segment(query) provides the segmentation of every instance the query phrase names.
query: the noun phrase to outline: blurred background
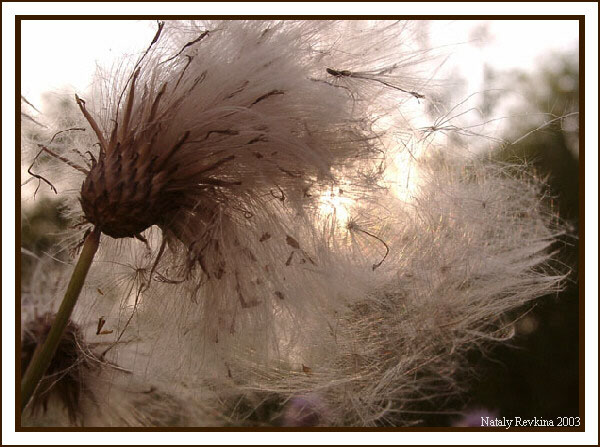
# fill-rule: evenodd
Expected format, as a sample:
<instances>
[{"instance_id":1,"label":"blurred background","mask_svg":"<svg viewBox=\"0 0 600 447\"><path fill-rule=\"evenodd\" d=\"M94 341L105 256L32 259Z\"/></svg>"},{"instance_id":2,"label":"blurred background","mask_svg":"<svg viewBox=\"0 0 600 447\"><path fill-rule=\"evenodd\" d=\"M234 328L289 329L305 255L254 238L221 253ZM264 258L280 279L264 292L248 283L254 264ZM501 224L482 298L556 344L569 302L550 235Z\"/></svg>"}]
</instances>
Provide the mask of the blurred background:
<instances>
[{"instance_id":1,"label":"blurred background","mask_svg":"<svg viewBox=\"0 0 600 447\"><path fill-rule=\"evenodd\" d=\"M480 124L492 120L495 129L486 131L482 125L482 141L477 144L477 138L467 137L474 145L491 149L482 153L502 161L526 162L531 171L547 181L546 202L557 211L568 232L555 244L557 268L571 272L561 294L540 298L527 314L517 321L515 337L508 343L495 345L486 355L472 353L468 359L475 374L465 378L469 392L446 403L449 412L460 408L461 414L433 414L423 417L423 426L481 426L481 416L536 418L552 419L561 416L579 416L579 288L578 277L579 241L579 61L576 28L564 34L564 21L548 34L547 47L521 66L508 63L509 54L497 55L493 49L502 46L503 36L497 33L499 28L510 34L507 22L498 28L497 23L483 22L472 29L471 51L486 54L479 70L480 88L472 91L473 81L459 69L455 69L451 83L458 88L449 89L454 97L449 100L457 103L456 92L481 92L473 97ZM512 32L526 52L530 51L528 35L536 34L535 26L523 35L518 30L528 26L522 21ZM556 37L564 39L556 46Z\"/></svg>"},{"instance_id":2,"label":"blurred background","mask_svg":"<svg viewBox=\"0 0 600 447\"><path fill-rule=\"evenodd\" d=\"M446 400L427 403L416 410L422 426L480 426L480 416L550 418L579 415L579 287L578 283L579 181L579 68L578 21L437 21L423 22L421 39L424 46L438 48L447 47L448 58L439 66L435 78L440 85L438 102L448 104L448 117L456 127L472 129L472 135L448 132L444 136L454 145L463 147L479 156L505 161L525 161L530 170L547 181L547 204L556 210L568 230L554 248L558 252L556 268L571 271L563 293L538 299L532 308L519 310L515 337L508 343L494 346L485 355L474 352L467 357L473 372L462 378L466 392ZM36 113L48 106L73 107L72 91L86 91L97 64L111 67L118 56L145 48L155 32L155 23L150 21L43 21L25 22L22 28L22 68L23 122L30 121L25 137L36 137ZM35 259L50 251L67 224L60 212L60 199L43 183L33 201L32 193L36 186L24 165L21 172L22 194L22 254L21 258L22 288L27 287ZM439 108L432 108L427 112L432 121L440 117ZM100 34L108 25L112 32ZM41 158L39 168L46 162Z\"/></svg>"}]
</instances>

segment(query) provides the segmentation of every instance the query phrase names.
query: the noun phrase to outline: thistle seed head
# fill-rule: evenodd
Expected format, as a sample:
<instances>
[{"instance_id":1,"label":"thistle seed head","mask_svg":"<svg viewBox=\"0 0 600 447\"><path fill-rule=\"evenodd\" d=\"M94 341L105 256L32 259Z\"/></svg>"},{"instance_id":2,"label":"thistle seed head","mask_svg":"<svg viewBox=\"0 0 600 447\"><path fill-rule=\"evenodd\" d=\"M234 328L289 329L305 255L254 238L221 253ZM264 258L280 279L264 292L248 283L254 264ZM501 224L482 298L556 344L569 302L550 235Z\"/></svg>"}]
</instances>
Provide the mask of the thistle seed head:
<instances>
[{"instance_id":1,"label":"thistle seed head","mask_svg":"<svg viewBox=\"0 0 600 447\"><path fill-rule=\"evenodd\" d=\"M184 143L189 136L187 131L170 147L157 149L157 140L160 139L161 126L156 117L160 100L167 86L166 82L160 91L156 92L151 109L145 101L136 101L136 82L141 70L137 69L132 75L123 115L119 120L115 120L109 141L85 107L85 102L76 96L77 102L83 114L97 135L100 147L99 161L93 160L93 165L82 185L80 201L87 220L106 234L114 238L133 237L152 225L160 223L160 218L178 207L176 188L169 190L168 187L178 166L171 157Z\"/></svg>"},{"instance_id":2,"label":"thistle seed head","mask_svg":"<svg viewBox=\"0 0 600 447\"><path fill-rule=\"evenodd\" d=\"M81 406L82 394L92 395L84 380L85 372L91 366L82 350L83 342L80 328L70 320L53 358L31 401L31 410L34 415L41 410L46 414L51 398L62 402L67 411L69 420L73 423L82 418ZM21 342L21 372L24 373L32 359L37 347L44 342L48 335L54 318L49 312L30 321L25 327Z\"/></svg>"},{"instance_id":3,"label":"thistle seed head","mask_svg":"<svg viewBox=\"0 0 600 447\"><path fill-rule=\"evenodd\" d=\"M186 246L194 263L198 261L205 272L211 268L202 260L208 258L215 237L213 233L227 229L231 234L267 207L269 198L278 193L284 206L295 207L299 213L310 205L309 196L301 194L312 184L316 187L333 179L332 168L372 149L366 130L359 125L346 130L350 112L338 106L348 101L344 93L310 78L312 67L305 67L292 57L279 61L275 72L271 63L260 62L267 45L257 33L256 54L252 57L244 52L240 53L234 63L218 57L227 41L223 30L213 36L205 31L190 44L189 54L178 53L171 57L161 45L162 24L148 50L136 64L129 77L113 90L114 95L103 109L107 114L88 112L84 101L76 96L77 104L95 134L100 150L81 185L80 202L86 220L113 238L138 237L149 227L157 225L169 240L177 239ZM291 55L295 46L291 42L284 47ZM241 37L236 26L231 31L236 38ZM253 66L252 75L243 74ZM207 51L201 58L196 51ZM274 50L283 44L272 43ZM208 52L212 44L216 50ZM326 97L322 104L317 99Z\"/></svg>"},{"instance_id":4,"label":"thistle seed head","mask_svg":"<svg viewBox=\"0 0 600 447\"><path fill-rule=\"evenodd\" d=\"M82 185L80 201L87 220L96 226L104 233L114 238L133 237L153 225L160 223L160 217L168 214L178 207L177 195L167 189L172 170L169 165L157 165L157 156L143 151L142 142L134 141L122 149L120 147L100 159L92 168Z\"/></svg>"}]
</instances>

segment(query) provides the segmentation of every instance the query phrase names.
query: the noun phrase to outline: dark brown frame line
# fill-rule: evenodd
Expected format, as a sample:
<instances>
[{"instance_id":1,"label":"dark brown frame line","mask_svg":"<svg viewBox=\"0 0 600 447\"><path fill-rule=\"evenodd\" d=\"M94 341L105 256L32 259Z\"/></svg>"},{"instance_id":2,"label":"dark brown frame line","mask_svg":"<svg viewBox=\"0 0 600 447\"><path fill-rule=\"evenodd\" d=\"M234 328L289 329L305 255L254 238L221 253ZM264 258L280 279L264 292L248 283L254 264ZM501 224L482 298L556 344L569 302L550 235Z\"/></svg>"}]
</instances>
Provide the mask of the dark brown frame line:
<instances>
[{"instance_id":1,"label":"dark brown frame line","mask_svg":"<svg viewBox=\"0 0 600 447\"><path fill-rule=\"evenodd\" d=\"M282 427L218 427L214 428L198 427L150 427L144 428L120 427L21 427L20 390L21 372L20 363L21 341L21 260L20 256L21 236L21 132L20 113L21 72L21 21L28 20L141 20L172 19L198 19L199 16L175 15L15 15L15 115L16 159L15 174L16 182L15 199L16 205L15 228L15 277L16 283L15 337L15 432L22 432L174 432L245 432L249 431L272 432L305 431L309 432L334 431L361 431L372 432L405 431L428 432L506 432L505 428L467 427L383 427L379 428L341 427L310 427L306 428ZM577 20L579 24L579 92L580 115L579 142L579 286L579 413L582 423L580 427L542 427L512 428L511 431L526 432L585 432L585 231L585 15L432 15L384 16L380 15L368 16L337 16L319 15L273 16L266 15L246 16L224 16L208 15L201 18L220 19L297 19L340 19L349 20L372 19L459 20Z\"/></svg>"}]
</instances>

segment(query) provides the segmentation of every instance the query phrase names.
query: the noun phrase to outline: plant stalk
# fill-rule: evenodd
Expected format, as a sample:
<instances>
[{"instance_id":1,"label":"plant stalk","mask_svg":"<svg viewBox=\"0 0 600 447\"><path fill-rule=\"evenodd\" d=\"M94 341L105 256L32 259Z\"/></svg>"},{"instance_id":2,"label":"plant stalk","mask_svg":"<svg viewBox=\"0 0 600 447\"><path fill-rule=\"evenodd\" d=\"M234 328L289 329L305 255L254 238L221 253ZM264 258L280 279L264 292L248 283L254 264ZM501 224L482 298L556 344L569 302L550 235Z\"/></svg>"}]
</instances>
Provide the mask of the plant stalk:
<instances>
[{"instance_id":1,"label":"plant stalk","mask_svg":"<svg viewBox=\"0 0 600 447\"><path fill-rule=\"evenodd\" d=\"M98 247L101 233L98 229L94 229L86 238L81 253L70 280L62 302L46 339L44 343L37 348L21 382L21 412L26 407L39 383L49 366L70 319L74 307L80 294L88 272Z\"/></svg>"}]
</instances>

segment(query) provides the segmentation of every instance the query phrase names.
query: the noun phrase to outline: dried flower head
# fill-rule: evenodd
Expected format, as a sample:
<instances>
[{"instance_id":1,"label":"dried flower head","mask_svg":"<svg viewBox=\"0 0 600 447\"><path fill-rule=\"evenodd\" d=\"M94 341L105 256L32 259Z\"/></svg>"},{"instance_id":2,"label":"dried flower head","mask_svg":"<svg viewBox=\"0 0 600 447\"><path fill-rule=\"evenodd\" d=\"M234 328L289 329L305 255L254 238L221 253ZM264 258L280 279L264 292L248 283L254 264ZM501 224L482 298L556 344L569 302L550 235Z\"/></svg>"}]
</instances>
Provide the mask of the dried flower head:
<instances>
[{"instance_id":1,"label":"dried flower head","mask_svg":"<svg viewBox=\"0 0 600 447\"><path fill-rule=\"evenodd\" d=\"M143 344L129 339L119 339L119 320L115 317L120 307L114 290L101 283L102 272L92 273L91 282L80 298L82 303L73 314L50 366L39 385L23 416L23 426L84 426L88 427L157 426L222 425L224 419L213 409L206 406L210 403L185 401L181 393L173 393L166 380L156 375L141 372L135 365ZM23 318L21 348L21 372L25 371L36 349L47 336L56 314L51 310L57 304L68 269L49 258L37 260L34 266L34 273L26 286L23 298ZM106 348L117 346L118 354Z\"/></svg>"},{"instance_id":2,"label":"dried flower head","mask_svg":"<svg viewBox=\"0 0 600 447\"><path fill-rule=\"evenodd\" d=\"M84 379L89 369L95 366L86 356L81 331L76 324L70 321L48 369L46 375L40 383L32 399L31 409L34 414L42 409L45 413L48 408L48 403L51 398L61 401L66 409L71 423L75 423L82 419L81 405L82 395L94 399ZM45 340L49 332L53 318L51 314L47 313L28 322L24 328L21 343L21 371L25 371L31 360L37 347Z\"/></svg>"}]
</instances>

